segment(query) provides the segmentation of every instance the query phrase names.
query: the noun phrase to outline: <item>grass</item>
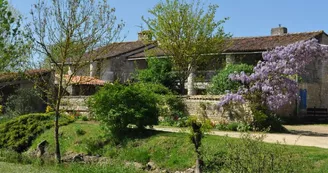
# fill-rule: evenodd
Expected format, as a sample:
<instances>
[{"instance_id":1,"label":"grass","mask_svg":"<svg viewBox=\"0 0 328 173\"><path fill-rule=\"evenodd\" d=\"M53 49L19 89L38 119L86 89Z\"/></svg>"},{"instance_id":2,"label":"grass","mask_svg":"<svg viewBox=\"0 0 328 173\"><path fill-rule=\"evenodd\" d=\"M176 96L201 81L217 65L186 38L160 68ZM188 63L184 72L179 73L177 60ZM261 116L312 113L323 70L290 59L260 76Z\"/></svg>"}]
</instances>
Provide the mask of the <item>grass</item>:
<instances>
[{"instance_id":1,"label":"grass","mask_svg":"<svg viewBox=\"0 0 328 173\"><path fill-rule=\"evenodd\" d=\"M61 135L60 140L62 153L68 152L92 154L99 154L103 156L110 157L115 163L138 162L145 165L147 162L152 161L159 167L171 171L182 171L193 166L195 162L195 155L193 146L189 141L188 135L184 133L176 133L158 132L149 130L144 134L141 135L137 133L129 134L130 138L119 145L115 145L110 142L104 140L103 133L98 123L91 123L82 121L78 121L60 128ZM312 167L312 172L325 172L328 168L328 150L314 147L288 146L284 146L287 151L299 154L299 156L305 159ZM226 152L227 148L226 143L237 143L241 141L240 139L207 135L203 141L204 158L214 157L214 154ZM33 143L31 149L35 149L37 144L41 141L45 139L50 143L49 148L50 153L54 151L53 140L53 130L50 129L38 137ZM268 148L277 147L280 145L274 144L265 144ZM87 133L81 135L76 132L82 129ZM87 166L82 168L87 170L93 166ZM125 169L125 167L123 166L119 168Z\"/></svg>"},{"instance_id":2,"label":"grass","mask_svg":"<svg viewBox=\"0 0 328 173\"><path fill-rule=\"evenodd\" d=\"M137 173L142 172L135 169L135 168L123 166L122 164L118 163L107 165L85 165L75 164L56 166L48 166L28 165L16 164L14 163L0 162L0 172L3 173L35 173L39 172L46 173L124 173L128 172Z\"/></svg>"},{"instance_id":3,"label":"grass","mask_svg":"<svg viewBox=\"0 0 328 173\"><path fill-rule=\"evenodd\" d=\"M73 123L66 126L64 126L60 127L59 132L60 136L59 140L60 140L61 153L71 152L78 153L87 153L88 149L88 146L86 142L88 140L93 139L95 140L103 136L103 133L99 125L100 124L95 124L88 122L81 121L77 121ZM54 130L52 127L51 129L40 135L37 139L33 141L32 145L29 151L36 149L37 146L41 141L46 140L49 142L48 152L53 153L54 153L55 149L54 142L54 133L53 135ZM85 134L81 135L79 131L83 130Z\"/></svg>"}]
</instances>

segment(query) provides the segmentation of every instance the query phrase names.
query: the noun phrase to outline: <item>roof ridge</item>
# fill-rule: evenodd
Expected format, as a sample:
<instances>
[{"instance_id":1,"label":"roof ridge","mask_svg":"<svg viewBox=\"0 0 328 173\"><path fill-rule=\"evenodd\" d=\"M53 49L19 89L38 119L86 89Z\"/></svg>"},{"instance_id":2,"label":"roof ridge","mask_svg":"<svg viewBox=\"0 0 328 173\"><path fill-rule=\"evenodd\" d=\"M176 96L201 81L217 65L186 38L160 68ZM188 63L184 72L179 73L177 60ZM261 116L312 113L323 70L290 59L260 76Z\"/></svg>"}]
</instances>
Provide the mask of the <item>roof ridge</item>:
<instances>
[{"instance_id":1,"label":"roof ridge","mask_svg":"<svg viewBox=\"0 0 328 173\"><path fill-rule=\"evenodd\" d=\"M275 35L259 36L251 36L237 37L233 37L230 39L238 39L253 38L257 38L272 37L278 37L290 35L294 35L305 34L319 33L318 34L324 33L324 30L317 30L317 31L301 32L288 33L280 35Z\"/></svg>"}]
</instances>

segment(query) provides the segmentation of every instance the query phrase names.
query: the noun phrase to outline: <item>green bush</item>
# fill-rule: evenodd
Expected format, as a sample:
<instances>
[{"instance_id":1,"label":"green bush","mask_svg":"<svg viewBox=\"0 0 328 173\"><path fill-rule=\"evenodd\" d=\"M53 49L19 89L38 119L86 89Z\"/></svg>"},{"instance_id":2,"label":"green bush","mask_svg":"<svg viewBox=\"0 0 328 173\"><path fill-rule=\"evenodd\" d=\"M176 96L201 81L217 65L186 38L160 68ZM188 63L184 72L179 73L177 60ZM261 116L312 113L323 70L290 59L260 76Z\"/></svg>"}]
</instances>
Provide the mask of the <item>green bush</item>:
<instances>
[{"instance_id":1,"label":"green bush","mask_svg":"<svg viewBox=\"0 0 328 173\"><path fill-rule=\"evenodd\" d=\"M88 121L88 117L86 116L81 116L81 120L84 121Z\"/></svg>"},{"instance_id":2,"label":"green bush","mask_svg":"<svg viewBox=\"0 0 328 173\"><path fill-rule=\"evenodd\" d=\"M138 70L137 72L135 76L135 77L139 82L148 83L152 83L161 84L166 87L172 90L175 90L177 85L176 81L177 79L176 75L174 74L172 70L173 66L171 60L168 58L163 59L153 58L148 58L147 61L148 65L148 69Z\"/></svg>"},{"instance_id":3,"label":"green bush","mask_svg":"<svg viewBox=\"0 0 328 173\"><path fill-rule=\"evenodd\" d=\"M46 114L31 114L20 116L16 118L10 120L4 123L0 124L0 148L6 148L14 150L18 152L22 152L26 150L31 144L32 140L34 140L38 134L42 133L45 130L51 128L54 124L54 113L50 113ZM60 116L59 125L66 125L72 121L68 118L64 116Z\"/></svg>"},{"instance_id":4,"label":"green bush","mask_svg":"<svg viewBox=\"0 0 328 173\"><path fill-rule=\"evenodd\" d=\"M79 136L81 136L87 133L86 132L86 131L82 129L81 130L80 128L76 130L76 134Z\"/></svg>"},{"instance_id":5,"label":"green bush","mask_svg":"<svg viewBox=\"0 0 328 173\"><path fill-rule=\"evenodd\" d=\"M253 113L253 117L254 119L252 125L253 129L259 131L281 132L285 132L289 131L287 129L283 127L282 122L277 116L270 111L268 111L265 109L257 107L254 106L254 103L251 107Z\"/></svg>"},{"instance_id":6,"label":"green bush","mask_svg":"<svg viewBox=\"0 0 328 173\"><path fill-rule=\"evenodd\" d=\"M156 94L157 102L158 100L157 105L159 109L159 115L161 118L161 125L173 126L180 127L186 127L188 118L186 112L186 107L181 98L173 94L168 88L164 86L159 84L149 83L138 83L138 85L147 89L147 90Z\"/></svg>"},{"instance_id":7,"label":"green bush","mask_svg":"<svg viewBox=\"0 0 328 173\"><path fill-rule=\"evenodd\" d=\"M245 64L231 64L233 65L228 65L222 70L218 72L218 74L213 77L210 85L208 89L207 87L207 92L211 94L220 95L218 94L223 94L228 90L233 92L237 91L238 87L241 85L240 82L232 81L229 79L229 75L236 72L239 73L243 71L247 74L249 74L253 72L253 66Z\"/></svg>"},{"instance_id":8,"label":"green bush","mask_svg":"<svg viewBox=\"0 0 328 173\"><path fill-rule=\"evenodd\" d=\"M244 132L252 130L251 125L247 124L243 122L231 122L227 124L217 124L215 125L215 129L225 131L235 131Z\"/></svg>"},{"instance_id":9,"label":"green bush","mask_svg":"<svg viewBox=\"0 0 328 173\"><path fill-rule=\"evenodd\" d=\"M14 117L16 116L28 114L30 113L43 112L45 108L40 97L40 93L39 93L34 89L18 89L13 95L9 96L5 104L5 114L10 117Z\"/></svg>"},{"instance_id":10,"label":"green bush","mask_svg":"<svg viewBox=\"0 0 328 173\"><path fill-rule=\"evenodd\" d=\"M251 173L255 172L266 173L283 173L308 172L309 165L297 154L287 149L287 146L278 144L273 147L263 142L264 135L256 137L252 136L249 134L244 134L241 136L241 140L235 141L225 141L226 148L223 152L222 150L216 153L205 154L209 157L204 158L205 166L204 172L222 172L245 173ZM201 151L205 153L208 152L206 148L202 148Z\"/></svg>"},{"instance_id":11,"label":"green bush","mask_svg":"<svg viewBox=\"0 0 328 173\"><path fill-rule=\"evenodd\" d=\"M89 107L92 113L99 120L105 125L106 129L110 130L111 134L115 137L122 137L127 130L129 124L135 125L140 129L141 129L148 125L154 125L158 123L159 110L157 104L159 102L158 95L145 84L140 84L138 83L134 84L124 85L117 83L112 84L107 84L102 88L94 95L90 98L89 103Z\"/></svg>"}]
</instances>

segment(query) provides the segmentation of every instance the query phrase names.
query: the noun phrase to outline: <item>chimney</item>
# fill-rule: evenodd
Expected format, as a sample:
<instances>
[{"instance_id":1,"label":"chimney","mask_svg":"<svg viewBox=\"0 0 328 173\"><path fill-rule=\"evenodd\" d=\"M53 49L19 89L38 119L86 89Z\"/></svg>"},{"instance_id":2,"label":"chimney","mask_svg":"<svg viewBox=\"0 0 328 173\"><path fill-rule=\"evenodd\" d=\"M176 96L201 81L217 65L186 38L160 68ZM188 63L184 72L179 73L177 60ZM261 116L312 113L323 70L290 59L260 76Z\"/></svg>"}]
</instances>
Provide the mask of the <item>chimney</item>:
<instances>
[{"instance_id":1,"label":"chimney","mask_svg":"<svg viewBox=\"0 0 328 173\"><path fill-rule=\"evenodd\" d=\"M280 27L274 28L271 29L271 34L272 36L276 35L280 35L287 34L287 28L285 27L281 27L280 23L279 26Z\"/></svg>"},{"instance_id":2,"label":"chimney","mask_svg":"<svg viewBox=\"0 0 328 173\"><path fill-rule=\"evenodd\" d=\"M138 33L138 41L152 41L152 35L150 30L145 30Z\"/></svg>"}]
</instances>

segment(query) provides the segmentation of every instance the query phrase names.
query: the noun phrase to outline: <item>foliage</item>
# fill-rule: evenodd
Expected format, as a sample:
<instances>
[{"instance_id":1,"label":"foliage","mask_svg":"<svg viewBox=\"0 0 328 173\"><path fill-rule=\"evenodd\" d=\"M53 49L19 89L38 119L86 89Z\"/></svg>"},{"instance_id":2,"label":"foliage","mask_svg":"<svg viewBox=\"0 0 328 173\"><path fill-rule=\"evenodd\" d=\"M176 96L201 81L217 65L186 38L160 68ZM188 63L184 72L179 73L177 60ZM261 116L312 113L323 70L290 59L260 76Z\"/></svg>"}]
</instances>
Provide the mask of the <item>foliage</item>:
<instances>
[{"instance_id":1,"label":"foliage","mask_svg":"<svg viewBox=\"0 0 328 173\"><path fill-rule=\"evenodd\" d=\"M232 92L236 92L241 85L241 83L237 81L232 81L229 77L230 74L235 73L246 72L244 73L249 74L253 72L253 66L245 64L230 64L225 67L225 68L218 72L218 74L213 77L209 88L207 88L208 93L215 95L225 94L227 91Z\"/></svg>"},{"instance_id":2,"label":"foliage","mask_svg":"<svg viewBox=\"0 0 328 173\"><path fill-rule=\"evenodd\" d=\"M231 122L227 124L217 124L215 125L215 129L225 131L235 131L244 132L252 130L252 126L246 123L242 122Z\"/></svg>"},{"instance_id":3,"label":"foliage","mask_svg":"<svg viewBox=\"0 0 328 173\"><path fill-rule=\"evenodd\" d=\"M142 18L150 30L152 35L158 43L159 48L172 58L174 69L178 74L180 86L180 89L184 89L184 83L190 73L195 71L200 64L204 64L209 58L203 56L210 53L216 53L223 49L223 45L224 39L228 36L224 33L222 25L227 19L216 21L215 16L218 5L209 5L206 9L200 0L189 3L184 0L167 0L160 2L152 9L148 11L152 16L152 18Z\"/></svg>"},{"instance_id":4,"label":"foliage","mask_svg":"<svg viewBox=\"0 0 328 173\"><path fill-rule=\"evenodd\" d=\"M15 9L9 5L7 0L0 0L0 31L1 35L0 40L0 71L9 71L18 70L25 66L28 58L27 54L29 53L30 45L28 42L25 31L21 26L22 18Z\"/></svg>"},{"instance_id":5,"label":"foliage","mask_svg":"<svg viewBox=\"0 0 328 173\"><path fill-rule=\"evenodd\" d=\"M263 53L263 61L259 61L257 65L254 68L254 73L248 75L242 71L240 74L231 74L230 79L234 81L238 81L244 84L244 87L238 90L236 94L229 94L220 101L219 105L222 106L231 102L243 102L247 99L254 103L259 103L271 110L276 110L287 104L291 104L294 100L298 99L298 85L295 76L306 72L305 69L310 63L323 60L327 58L328 51L328 47L321 46L316 39L306 41L302 41L282 47L278 47L273 50L269 51ZM256 96L254 100L252 95Z\"/></svg>"},{"instance_id":6,"label":"foliage","mask_svg":"<svg viewBox=\"0 0 328 173\"><path fill-rule=\"evenodd\" d=\"M84 121L88 121L89 120L87 116L81 116L81 120Z\"/></svg>"},{"instance_id":7,"label":"foliage","mask_svg":"<svg viewBox=\"0 0 328 173\"><path fill-rule=\"evenodd\" d=\"M262 142L265 135L256 136L252 136L249 134L243 134L240 140L234 143L225 141L226 149L225 151L217 152L210 157L205 160L206 165L205 170L207 172L223 172L244 173L263 172L270 173L281 172L285 173L302 172L308 172L310 165L305 162L299 155L294 152L289 151L286 146L282 145L276 145L274 148ZM206 149L203 148L203 151L206 152Z\"/></svg>"},{"instance_id":8,"label":"foliage","mask_svg":"<svg viewBox=\"0 0 328 173\"><path fill-rule=\"evenodd\" d=\"M188 116L178 117L179 116L174 117L167 116L163 117L162 118L160 121L160 125L165 126L182 127L188 127Z\"/></svg>"},{"instance_id":9,"label":"foliage","mask_svg":"<svg viewBox=\"0 0 328 173\"><path fill-rule=\"evenodd\" d=\"M172 71L173 69L171 59L167 58L158 59L158 58L151 57L147 59L147 63L148 65L147 69L139 70L137 72L136 76L135 76L138 81L145 83L152 83L161 84L166 87L172 90L176 90L177 83L176 82L177 79L174 72Z\"/></svg>"},{"instance_id":10,"label":"foliage","mask_svg":"<svg viewBox=\"0 0 328 173\"><path fill-rule=\"evenodd\" d=\"M53 126L53 122L54 114L50 113L51 114L31 114L20 116L4 123L0 124L0 148L6 148L14 150L18 152L22 152L26 150L31 144L34 139L41 133ZM64 116L61 116L59 123L61 125L65 125L73 121Z\"/></svg>"},{"instance_id":11,"label":"foliage","mask_svg":"<svg viewBox=\"0 0 328 173\"><path fill-rule=\"evenodd\" d=\"M204 166L202 159L202 153L200 152L200 148L202 144L202 140L204 137L204 133L208 131L212 128L209 120L207 119L204 118L206 117L199 118L195 116L190 116L188 122L188 124L190 128L190 139L193 145L194 145L194 149L197 157L196 159L195 172L202 172L202 170Z\"/></svg>"},{"instance_id":12,"label":"foliage","mask_svg":"<svg viewBox=\"0 0 328 173\"><path fill-rule=\"evenodd\" d=\"M40 93L34 89L21 88L16 91L14 95L9 96L6 103L5 104L5 114L9 116L9 117L13 117L26 114L32 113L41 112L42 108L42 101L40 98Z\"/></svg>"},{"instance_id":13,"label":"foliage","mask_svg":"<svg viewBox=\"0 0 328 173\"><path fill-rule=\"evenodd\" d=\"M53 108L49 105L46 107L46 111L44 112L48 113L53 112Z\"/></svg>"},{"instance_id":14,"label":"foliage","mask_svg":"<svg viewBox=\"0 0 328 173\"><path fill-rule=\"evenodd\" d=\"M76 129L76 131L75 131L78 136L81 136L86 134L86 131L82 129Z\"/></svg>"},{"instance_id":15,"label":"foliage","mask_svg":"<svg viewBox=\"0 0 328 173\"><path fill-rule=\"evenodd\" d=\"M157 106L158 100L154 91L150 88L149 88L144 84L130 84L126 86L118 83L108 84L99 90L96 94L92 96L89 102L90 109L97 119L101 121L110 132L116 137L124 137L122 136L127 130L129 124L133 124L141 129L148 125L154 125L158 123L159 110ZM157 92L168 92L163 90Z\"/></svg>"}]
</instances>

